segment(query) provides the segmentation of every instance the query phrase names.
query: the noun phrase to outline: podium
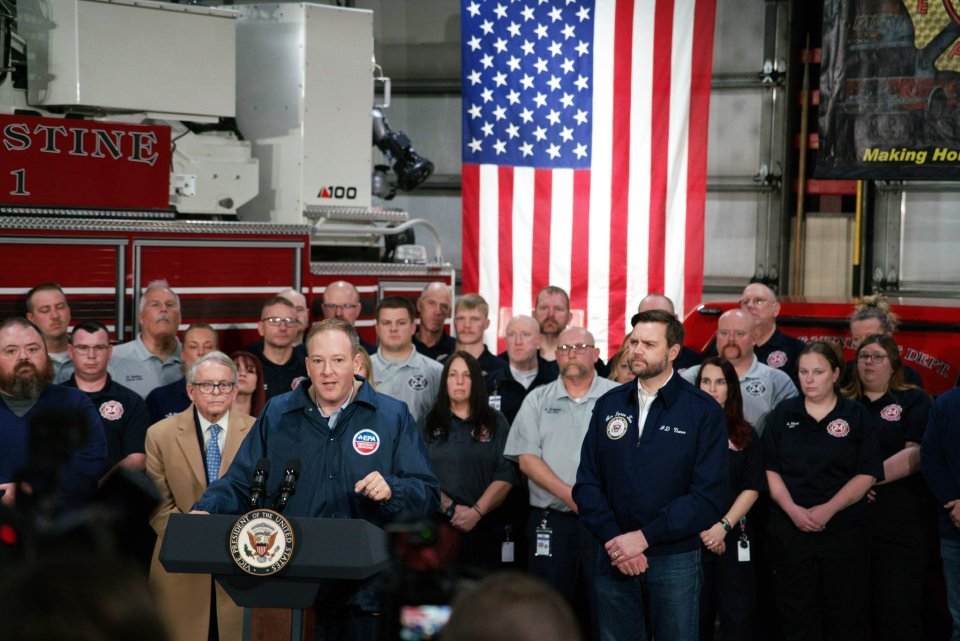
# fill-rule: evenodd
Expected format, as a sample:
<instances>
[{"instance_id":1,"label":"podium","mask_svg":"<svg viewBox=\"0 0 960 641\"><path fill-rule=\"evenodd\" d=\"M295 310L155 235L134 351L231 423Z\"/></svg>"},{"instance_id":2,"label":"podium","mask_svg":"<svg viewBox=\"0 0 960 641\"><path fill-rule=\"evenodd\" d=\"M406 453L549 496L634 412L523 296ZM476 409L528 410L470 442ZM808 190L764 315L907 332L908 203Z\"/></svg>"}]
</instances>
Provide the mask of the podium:
<instances>
[{"instance_id":1,"label":"podium","mask_svg":"<svg viewBox=\"0 0 960 641\"><path fill-rule=\"evenodd\" d=\"M235 564L228 550L231 531L239 515L206 515L170 514L159 557L160 562L168 572L212 574L237 605L244 608L244 641L312 641L314 633L313 605L326 579L362 581L387 568L390 564L387 534L383 530L365 520L351 519L289 518L294 532L295 550L287 566L274 575L254 576L246 573Z\"/></svg>"}]
</instances>

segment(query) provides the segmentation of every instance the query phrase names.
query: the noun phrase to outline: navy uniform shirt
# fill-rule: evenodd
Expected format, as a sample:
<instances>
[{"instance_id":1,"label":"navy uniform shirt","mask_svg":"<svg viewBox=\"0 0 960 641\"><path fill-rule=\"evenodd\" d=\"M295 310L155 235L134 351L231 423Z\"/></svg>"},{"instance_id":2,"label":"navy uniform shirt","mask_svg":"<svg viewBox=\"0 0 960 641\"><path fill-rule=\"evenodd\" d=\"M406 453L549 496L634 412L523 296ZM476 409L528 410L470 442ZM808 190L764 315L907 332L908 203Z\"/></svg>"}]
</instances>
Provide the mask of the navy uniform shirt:
<instances>
[{"instance_id":1,"label":"navy uniform shirt","mask_svg":"<svg viewBox=\"0 0 960 641\"><path fill-rule=\"evenodd\" d=\"M761 492L767 490L763 468L763 450L759 435L754 433L748 445L741 450L735 449L732 443L728 442L731 505L743 491L751 490ZM753 540L754 526L751 510L740 522L731 523L732 529L724 535L726 549L722 557L731 560L738 559L737 545L742 533L747 533L748 539ZM708 562L720 558L714 553L704 550L702 554L702 560Z\"/></svg>"},{"instance_id":2,"label":"navy uniform shirt","mask_svg":"<svg viewBox=\"0 0 960 641\"><path fill-rule=\"evenodd\" d=\"M151 423L144 401L136 392L115 382L108 375L106 383L100 391L84 391L99 414L105 432L107 448L107 459L102 473L107 472L128 455L138 453L145 453L145 442L146 432ZM62 384L69 387L77 388L76 378L75 374Z\"/></svg>"},{"instance_id":3,"label":"navy uniform shirt","mask_svg":"<svg viewBox=\"0 0 960 641\"><path fill-rule=\"evenodd\" d=\"M439 341L434 346L428 346L421 342L415 333L413 337L413 343L417 351L427 357L438 361L442 361L456 350L456 339L443 332Z\"/></svg>"},{"instance_id":4,"label":"navy uniform shirt","mask_svg":"<svg viewBox=\"0 0 960 641\"><path fill-rule=\"evenodd\" d=\"M307 374L305 362L307 357L306 347L302 344L295 346L289 360L283 364L276 364L266 358L263 354L263 345L262 341L248 346L246 350L257 357L261 362L264 372L264 386L266 400L290 391L295 387L295 382L307 378Z\"/></svg>"},{"instance_id":5,"label":"navy uniform shirt","mask_svg":"<svg viewBox=\"0 0 960 641\"><path fill-rule=\"evenodd\" d=\"M680 353L673 363L673 367L675 371L682 374L686 370L702 363L704 358L700 353L682 344Z\"/></svg>"},{"instance_id":6,"label":"navy uniform shirt","mask_svg":"<svg viewBox=\"0 0 960 641\"><path fill-rule=\"evenodd\" d=\"M509 424L512 424L524 400L532 390L556 380L559 375L559 369L555 361L546 361L537 354L537 375L526 389L522 384L515 380L510 369L507 353L505 352L498 356L507 363L507 367L490 376L488 385L490 396L500 396L500 406L499 410L506 418Z\"/></svg>"},{"instance_id":7,"label":"navy uniform shirt","mask_svg":"<svg viewBox=\"0 0 960 641\"><path fill-rule=\"evenodd\" d=\"M859 400L868 411L871 428L877 432L881 454L883 461L902 450L908 441L919 444L923 439L931 403L930 397L920 389L911 388L898 392L889 391L873 402L865 396ZM872 509L872 516L881 522L894 520L911 522L923 517L923 513L929 508L931 499L920 474L914 474L909 476L874 488L876 496Z\"/></svg>"},{"instance_id":8,"label":"navy uniform shirt","mask_svg":"<svg viewBox=\"0 0 960 641\"><path fill-rule=\"evenodd\" d=\"M835 406L823 419L816 421L806 412L803 395L783 400L767 417L763 436L765 469L780 475L795 504L807 508L826 503L854 476L867 475L875 477L878 481L883 479L883 462L876 430L872 429L867 411L861 404L839 396ZM831 523L850 522L867 517L867 500L864 496L860 501L840 511L832 518ZM774 501L773 510L782 514L782 510Z\"/></svg>"},{"instance_id":9,"label":"navy uniform shirt","mask_svg":"<svg viewBox=\"0 0 960 641\"><path fill-rule=\"evenodd\" d=\"M910 385L913 385L922 389L924 388L923 382L921 376L916 370L901 360L903 371L904 382ZM850 383L852 379L853 373L856 370L857 364L856 360L846 361L846 369L839 385L841 389L847 387Z\"/></svg>"},{"instance_id":10,"label":"navy uniform shirt","mask_svg":"<svg viewBox=\"0 0 960 641\"><path fill-rule=\"evenodd\" d=\"M485 428L478 433L473 419L463 420L453 415L446 436L428 435L426 441L430 463L440 482L440 487L456 504L468 506L474 505L493 481L503 481L516 486L519 478L516 464L505 458L503 454L510 427L503 415L495 412L497 419L493 435Z\"/></svg>"},{"instance_id":11,"label":"navy uniform shirt","mask_svg":"<svg viewBox=\"0 0 960 641\"><path fill-rule=\"evenodd\" d=\"M921 464L924 477L936 500L940 538L960 542L960 529L954 525L949 516L949 511L941 506L949 502L960 498L960 428L960 388L954 388L939 396L931 407L921 447Z\"/></svg>"},{"instance_id":12,"label":"navy uniform shirt","mask_svg":"<svg viewBox=\"0 0 960 641\"><path fill-rule=\"evenodd\" d=\"M146 397L146 407L150 417L150 425L163 419L182 412L192 404L186 389L186 379L181 379L155 389Z\"/></svg>"}]
</instances>

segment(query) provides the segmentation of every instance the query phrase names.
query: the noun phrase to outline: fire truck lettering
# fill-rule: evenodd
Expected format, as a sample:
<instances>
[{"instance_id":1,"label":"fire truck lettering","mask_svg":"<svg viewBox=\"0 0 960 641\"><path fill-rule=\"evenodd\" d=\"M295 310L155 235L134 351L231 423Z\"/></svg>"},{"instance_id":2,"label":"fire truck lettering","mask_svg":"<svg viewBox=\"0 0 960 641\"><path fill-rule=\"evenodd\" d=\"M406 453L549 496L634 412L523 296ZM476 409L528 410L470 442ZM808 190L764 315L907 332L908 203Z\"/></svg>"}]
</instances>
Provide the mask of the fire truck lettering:
<instances>
[{"instance_id":1,"label":"fire truck lettering","mask_svg":"<svg viewBox=\"0 0 960 641\"><path fill-rule=\"evenodd\" d=\"M133 146L131 155L129 157L129 161L144 163L153 166L156 162L158 158L158 153L153 150L153 146L157 141L157 137L155 133L151 132L131 132L130 135L132 139Z\"/></svg>"},{"instance_id":2,"label":"fire truck lettering","mask_svg":"<svg viewBox=\"0 0 960 641\"><path fill-rule=\"evenodd\" d=\"M73 148L69 153L70 155L83 157L90 156L84 149L84 142L85 134L89 131L81 128L72 128Z\"/></svg>"},{"instance_id":3,"label":"fire truck lettering","mask_svg":"<svg viewBox=\"0 0 960 641\"><path fill-rule=\"evenodd\" d=\"M7 151L22 151L28 149L31 145L31 140L29 136L29 129L26 124L20 123L8 124L4 129L4 145Z\"/></svg>"},{"instance_id":4,"label":"fire truck lettering","mask_svg":"<svg viewBox=\"0 0 960 641\"><path fill-rule=\"evenodd\" d=\"M57 146L57 140L56 133L67 136L66 128L60 125L55 126L51 125L37 125L34 129L34 133L45 133L45 142L41 151L45 153L55 153L59 154L60 150Z\"/></svg>"},{"instance_id":5,"label":"fire truck lettering","mask_svg":"<svg viewBox=\"0 0 960 641\"><path fill-rule=\"evenodd\" d=\"M112 131L94 130L96 145L92 156L99 158L105 157L101 150L102 146L106 146L111 158L116 159L122 158L120 149L122 137L124 132L120 131L110 132ZM111 140L110 135L115 134L115 138Z\"/></svg>"}]
</instances>

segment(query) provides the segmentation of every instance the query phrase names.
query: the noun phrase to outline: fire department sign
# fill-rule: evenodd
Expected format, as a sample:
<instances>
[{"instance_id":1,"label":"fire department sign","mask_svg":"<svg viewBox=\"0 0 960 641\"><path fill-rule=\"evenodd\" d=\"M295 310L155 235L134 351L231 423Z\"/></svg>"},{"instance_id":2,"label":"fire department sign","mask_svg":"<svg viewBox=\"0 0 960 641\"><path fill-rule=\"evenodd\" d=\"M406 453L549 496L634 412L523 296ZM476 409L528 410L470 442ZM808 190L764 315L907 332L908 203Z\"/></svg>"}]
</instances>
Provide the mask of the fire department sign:
<instances>
[{"instance_id":1,"label":"fire department sign","mask_svg":"<svg viewBox=\"0 0 960 641\"><path fill-rule=\"evenodd\" d=\"M280 571L287 565L292 557L295 547L294 532L288 519L279 513L271 510L253 510L241 516L231 530L229 549L231 556L238 567L249 574L260 576L270 575Z\"/></svg>"}]
</instances>

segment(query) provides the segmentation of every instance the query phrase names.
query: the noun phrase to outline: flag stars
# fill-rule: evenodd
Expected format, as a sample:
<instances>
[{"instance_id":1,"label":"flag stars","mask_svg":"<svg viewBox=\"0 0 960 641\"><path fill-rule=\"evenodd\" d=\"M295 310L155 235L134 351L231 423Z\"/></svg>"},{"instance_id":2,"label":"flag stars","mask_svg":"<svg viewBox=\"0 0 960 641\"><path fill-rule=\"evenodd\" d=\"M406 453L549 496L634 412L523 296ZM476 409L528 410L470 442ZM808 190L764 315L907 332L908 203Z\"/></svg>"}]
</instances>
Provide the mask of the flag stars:
<instances>
[{"instance_id":1,"label":"flag stars","mask_svg":"<svg viewBox=\"0 0 960 641\"><path fill-rule=\"evenodd\" d=\"M524 74L520 81L521 84L525 90L530 90L533 86L534 78L528 74Z\"/></svg>"},{"instance_id":2,"label":"flag stars","mask_svg":"<svg viewBox=\"0 0 960 641\"><path fill-rule=\"evenodd\" d=\"M482 151L482 143L479 139L473 138L468 145L470 149L473 153L478 153Z\"/></svg>"},{"instance_id":3,"label":"flag stars","mask_svg":"<svg viewBox=\"0 0 960 641\"><path fill-rule=\"evenodd\" d=\"M539 108L545 107L547 99L546 100L546 95L539 91L535 97L534 97L533 101L537 106Z\"/></svg>"},{"instance_id":4,"label":"flag stars","mask_svg":"<svg viewBox=\"0 0 960 641\"><path fill-rule=\"evenodd\" d=\"M499 20L505 18L507 14L507 10L506 6L502 4L498 4L493 10Z\"/></svg>"},{"instance_id":5,"label":"flag stars","mask_svg":"<svg viewBox=\"0 0 960 641\"><path fill-rule=\"evenodd\" d=\"M574 61L566 57L561 65L561 69L563 70L564 74L568 74L573 72L574 66Z\"/></svg>"},{"instance_id":6,"label":"flag stars","mask_svg":"<svg viewBox=\"0 0 960 641\"><path fill-rule=\"evenodd\" d=\"M529 21L534 19L534 8L531 6L527 6L522 9L521 13L523 17L525 22Z\"/></svg>"},{"instance_id":7,"label":"flag stars","mask_svg":"<svg viewBox=\"0 0 960 641\"><path fill-rule=\"evenodd\" d=\"M560 100L561 104L565 109L573 106L573 95L565 92Z\"/></svg>"},{"instance_id":8,"label":"flag stars","mask_svg":"<svg viewBox=\"0 0 960 641\"><path fill-rule=\"evenodd\" d=\"M570 142L573 138L573 130L568 127L563 127L560 134L561 139L565 142Z\"/></svg>"},{"instance_id":9,"label":"flag stars","mask_svg":"<svg viewBox=\"0 0 960 641\"><path fill-rule=\"evenodd\" d=\"M579 74L576 81L574 81L574 85L578 88L578 91L582 91L588 88L588 78Z\"/></svg>"},{"instance_id":10,"label":"flag stars","mask_svg":"<svg viewBox=\"0 0 960 641\"><path fill-rule=\"evenodd\" d=\"M498 53L502 53L506 52L507 48L508 48L507 41L501 37L496 40L494 44L494 48L496 49Z\"/></svg>"},{"instance_id":11,"label":"flag stars","mask_svg":"<svg viewBox=\"0 0 960 641\"><path fill-rule=\"evenodd\" d=\"M519 148L521 153L524 157L528 157L533 155L533 147L531 143L527 142L521 144Z\"/></svg>"},{"instance_id":12,"label":"flag stars","mask_svg":"<svg viewBox=\"0 0 960 641\"><path fill-rule=\"evenodd\" d=\"M549 146L547 150L547 154L552 158L550 159L556 159L560 154L560 149L558 145L554 143Z\"/></svg>"},{"instance_id":13,"label":"flag stars","mask_svg":"<svg viewBox=\"0 0 960 641\"><path fill-rule=\"evenodd\" d=\"M549 13L552 22L554 23L562 20L562 10L558 7L554 7Z\"/></svg>"},{"instance_id":14,"label":"flag stars","mask_svg":"<svg viewBox=\"0 0 960 641\"><path fill-rule=\"evenodd\" d=\"M508 59L507 64L511 71L514 72L518 71L520 64L520 60L516 56L512 56Z\"/></svg>"},{"instance_id":15,"label":"flag stars","mask_svg":"<svg viewBox=\"0 0 960 641\"><path fill-rule=\"evenodd\" d=\"M473 35L468 42L468 46L470 47L472 51L477 51L481 46L481 40L477 35Z\"/></svg>"},{"instance_id":16,"label":"flag stars","mask_svg":"<svg viewBox=\"0 0 960 641\"><path fill-rule=\"evenodd\" d=\"M586 145L581 143L576 145L573 152L580 160L587 155L587 150Z\"/></svg>"},{"instance_id":17,"label":"flag stars","mask_svg":"<svg viewBox=\"0 0 960 641\"><path fill-rule=\"evenodd\" d=\"M515 22L511 22L511 24L506 28L511 37L519 37L521 29L519 24Z\"/></svg>"},{"instance_id":18,"label":"flag stars","mask_svg":"<svg viewBox=\"0 0 960 641\"><path fill-rule=\"evenodd\" d=\"M551 57L555 57L561 55L562 51L562 44L558 41L553 41L548 48L551 54Z\"/></svg>"},{"instance_id":19,"label":"flag stars","mask_svg":"<svg viewBox=\"0 0 960 641\"><path fill-rule=\"evenodd\" d=\"M591 19L589 13L590 9L582 5L578 11L577 11L576 15L579 19L580 22Z\"/></svg>"},{"instance_id":20,"label":"flag stars","mask_svg":"<svg viewBox=\"0 0 960 641\"><path fill-rule=\"evenodd\" d=\"M560 78L554 75L550 79L547 83L551 91L556 91L560 89L561 82Z\"/></svg>"},{"instance_id":21,"label":"flag stars","mask_svg":"<svg viewBox=\"0 0 960 641\"><path fill-rule=\"evenodd\" d=\"M533 65L536 69L538 74L547 72L548 60L542 58L538 58L537 62Z\"/></svg>"},{"instance_id":22,"label":"flag stars","mask_svg":"<svg viewBox=\"0 0 960 641\"><path fill-rule=\"evenodd\" d=\"M506 142L502 140L498 140L492 145L498 156L502 154L506 153Z\"/></svg>"},{"instance_id":23,"label":"flag stars","mask_svg":"<svg viewBox=\"0 0 960 641\"><path fill-rule=\"evenodd\" d=\"M538 126L533 133L534 137L539 141L542 141L546 139L546 130L542 127Z\"/></svg>"},{"instance_id":24,"label":"flag stars","mask_svg":"<svg viewBox=\"0 0 960 641\"><path fill-rule=\"evenodd\" d=\"M562 34L565 40L575 37L575 26L571 23L565 26L562 30Z\"/></svg>"},{"instance_id":25,"label":"flag stars","mask_svg":"<svg viewBox=\"0 0 960 641\"><path fill-rule=\"evenodd\" d=\"M485 87L481 93L482 98L484 103L492 102L493 98L493 91L490 87Z\"/></svg>"},{"instance_id":26,"label":"flag stars","mask_svg":"<svg viewBox=\"0 0 960 641\"><path fill-rule=\"evenodd\" d=\"M555 110L550 110L547 116L547 120L554 126L558 125L560 121L560 114Z\"/></svg>"},{"instance_id":27,"label":"flag stars","mask_svg":"<svg viewBox=\"0 0 960 641\"><path fill-rule=\"evenodd\" d=\"M548 29L545 24L540 23L534 30L534 31L537 36L539 40L547 37L548 33L547 34Z\"/></svg>"},{"instance_id":28,"label":"flag stars","mask_svg":"<svg viewBox=\"0 0 960 641\"><path fill-rule=\"evenodd\" d=\"M533 118L533 112L528 108L524 108L520 113L520 118L524 123L528 123L532 122Z\"/></svg>"},{"instance_id":29,"label":"flag stars","mask_svg":"<svg viewBox=\"0 0 960 641\"><path fill-rule=\"evenodd\" d=\"M494 131L494 126L492 122L487 121L481 126L481 130L484 136L484 137L488 137L492 135Z\"/></svg>"},{"instance_id":30,"label":"flag stars","mask_svg":"<svg viewBox=\"0 0 960 641\"><path fill-rule=\"evenodd\" d=\"M507 95L507 99L510 104L518 104L520 101L520 94L515 89L511 89L511 90Z\"/></svg>"},{"instance_id":31,"label":"flag stars","mask_svg":"<svg viewBox=\"0 0 960 641\"><path fill-rule=\"evenodd\" d=\"M468 76L468 80L470 81L471 85L478 85L481 81L482 75L478 70L474 69Z\"/></svg>"},{"instance_id":32,"label":"flag stars","mask_svg":"<svg viewBox=\"0 0 960 641\"><path fill-rule=\"evenodd\" d=\"M493 30L493 24L490 20L485 20L481 25L481 29L484 33L484 34L488 35L492 34Z\"/></svg>"},{"instance_id":33,"label":"flag stars","mask_svg":"<svg viewBox=\"0 0 960 641\"><path fill-rule=\"evenodd\" d=\"M578 110L574 118L579 125L583 125L587 120L587 112L584 110Z\"/></svg>"},{"instance_id":34,"label":"flag stars","mask_svg":"<svg viewBox=\"0 0 960 641\"><path fill-rule=\"evenodd\" d=\"M589 42L579 41L578 40L578 44L575 49L580 57L584 56L589 54Z\"/></svg>"},{"instance_id":35,"label":"flag stars","mask_svg":"<svg viewBox=\"0 0 960 641\"><path fill-rule=\"evenodd\" d=\"M521 47L523 51L525 56L533 55L535 46L533 42L526 39Z\"/></svg>"},{"instance_id":36,"label":"flag stars","mask_svg":"<svg viewBox=\"0 0 960 641\"><path fill-rule=\"evenodd\" d=\"M506 108L498 105L494 110L494 115L497 121L502 120L506 118Z\"/></svg>"},{"instance_id":37,"label":"flag stars","mask_svg":"<svg viewBox=\"0 0 960 641\"><path fill-rule=\"evenodd\" d=\"M490 54L486 54L480 59L480 63L482 64L484 68L489 68L493 66L493 58Z\"/></svg>"},{"instance_id":38,"label":"flag stars","mask_svg":"<svg viewBox=\"0 0 960 641\"><path fill-rule=\"evenodd\" d=\"M506 74L501 71L494 75L494 81L497 86L504 86L506 83Z\"/></svg>"},{"instance_id":39,"label":"flag stars","mask_svg":"<svg viewBox=\"0 0 960 641\"><path fill-rule=\"evenodd\" d=\"M472 104L468 111L471 119L476 119L482 117L482 107L476 104Z\"/></svg>"},{"instance_id":40,"label":"flag stars","mask_svg":"<svg viewBox=\"0 0 960 641\"><path fill-rule=\"evenodd\" d=\"M474 1L470 3L467 7L468 12L470 13L472 17L476 17L480 12L480 8L478 3Z\"/></svg>"},{"instance_id":41,"label":"flag stars","mask_svg":"<svg viewBox=\"0 0 960 641\"><path fill-rule=\"evenodd\" d=\"M519 127L514 123L512 123L507 126L505 130L509 138L511 139L515 138L519 136Z\"/></svg>"}]
</instances>

